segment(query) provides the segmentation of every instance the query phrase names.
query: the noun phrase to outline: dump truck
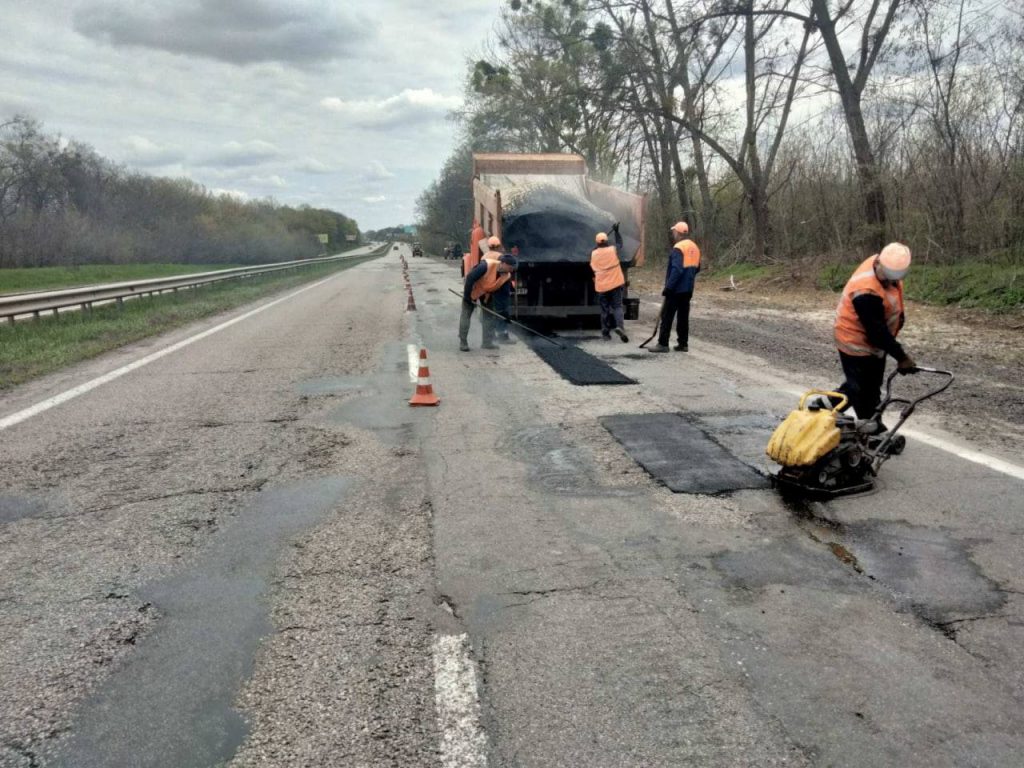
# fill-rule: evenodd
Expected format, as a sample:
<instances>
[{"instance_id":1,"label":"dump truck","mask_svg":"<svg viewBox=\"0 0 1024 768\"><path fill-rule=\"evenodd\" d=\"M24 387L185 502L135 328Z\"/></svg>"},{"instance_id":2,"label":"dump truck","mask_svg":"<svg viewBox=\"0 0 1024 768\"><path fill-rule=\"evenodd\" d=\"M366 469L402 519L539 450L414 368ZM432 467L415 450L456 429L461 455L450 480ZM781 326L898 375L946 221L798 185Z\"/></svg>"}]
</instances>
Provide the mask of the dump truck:
<instances>
[{"instance_id":1,"label":"dump truck","mask_svg":"<svg viewBox=\"0 0 1024 768\"><path fill-rule=\"evenodd\" d=\"M473 190L474 215L488 235L498 235L505 251L515 253L519 260L512 311L514 318L593 325L599 320L600 311L589 261L597 232L610 232L617 222L623 241L619 256L627 280L624 304L626 319L638 319L639 300L628 298L629 269L643 265L646 197L626 192L589 178L584 157L572 154L533 154L483 153L473 154Z\"/></svg>"}]
</instances>

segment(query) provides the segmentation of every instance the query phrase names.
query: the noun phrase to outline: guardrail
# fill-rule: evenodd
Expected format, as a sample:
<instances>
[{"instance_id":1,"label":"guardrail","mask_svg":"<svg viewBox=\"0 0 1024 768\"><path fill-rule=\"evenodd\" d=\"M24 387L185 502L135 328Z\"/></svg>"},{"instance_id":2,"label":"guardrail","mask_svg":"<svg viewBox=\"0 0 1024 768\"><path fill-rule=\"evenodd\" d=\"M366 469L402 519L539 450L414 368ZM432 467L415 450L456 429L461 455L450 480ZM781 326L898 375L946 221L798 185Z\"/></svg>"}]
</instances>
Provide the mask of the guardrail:
<instances>
[{"instance_id":1,"label":"guardrail","mask_svg":"<svg viewBox=\"0 0 1024 768\"><path fill-rule=\"evenodd\" d=\"M38 318L44 312L52 311L55 316L63 309L77 306L87 311L94 304L116 301L120 305L126 299L177 291L184 288L194 288L202 285L300 268L313 265L375 255L383 250L379 248L369 252L357 254L341 254L333 256L247 267L236 268L162 278L154 278L41 292L14 294L0 297L0 320L6 319L11 324L19 317Z\"/></svg>"}]
</instances>

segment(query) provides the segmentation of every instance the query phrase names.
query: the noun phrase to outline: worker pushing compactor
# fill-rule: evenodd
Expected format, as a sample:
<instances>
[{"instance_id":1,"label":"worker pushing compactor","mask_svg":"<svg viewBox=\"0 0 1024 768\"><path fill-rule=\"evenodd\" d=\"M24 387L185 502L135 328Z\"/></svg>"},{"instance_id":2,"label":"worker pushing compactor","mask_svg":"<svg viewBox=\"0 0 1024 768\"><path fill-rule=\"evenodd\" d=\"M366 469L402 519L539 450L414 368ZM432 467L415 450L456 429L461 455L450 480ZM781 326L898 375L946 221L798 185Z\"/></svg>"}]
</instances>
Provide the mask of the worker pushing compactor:
<instances>
[{"instance_id":1,"label":"worker pushing compactor","mask_svg":"<svg viewBox=\"0 0 1024 768\"><path fill-rule=\"evenodd\" d=\"M479 299L482 308L492 310L481 312L482 349L497 349L494 343L496 334L504 341L511 342L507 327L503 326L499 334L496 330L495 314L506 315L508 311L508 285L518 263L514 256L502 253L500 239L492 236L487 243L489 249L480 262L466 275L464 287L462 309L459 329L460 351L469 351L468 339L471 317Z\"/></svg>"},{"instance_id":2,"label":"worker pushing compactor","mask_svg":"<svg viewBox=\"0 0 1024 768\"><path fill-rule=\"evenodd\" d=\"M836 391L845 394L859 419L871 419L879 404L887 354L897 360L897 370L902 374L915 372L916 364L896 339L905 322L903 280L911 265L911 252L907 246L893 242L866 260L857 268L843 289L834 324L834 335L845 380Z\"/></svg>"}]
</instances>

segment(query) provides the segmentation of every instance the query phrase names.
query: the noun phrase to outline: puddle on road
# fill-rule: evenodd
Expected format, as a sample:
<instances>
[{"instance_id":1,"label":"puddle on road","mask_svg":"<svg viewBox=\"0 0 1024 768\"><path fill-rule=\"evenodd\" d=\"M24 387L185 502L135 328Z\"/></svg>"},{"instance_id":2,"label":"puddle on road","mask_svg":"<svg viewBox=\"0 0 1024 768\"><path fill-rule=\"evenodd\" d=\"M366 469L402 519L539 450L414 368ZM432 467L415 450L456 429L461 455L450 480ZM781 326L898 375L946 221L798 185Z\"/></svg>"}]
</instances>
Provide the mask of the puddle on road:
<instances>
[{"instance_id":1,"label":"puddle on road","mask_svg":"<svg viewBox=\"0 0 1024 768\"><path fill-rule=\"evenodd\" d=\"M17 495L9 493L0 493L0 523L7 523L26 518L40 516L47 512L47 503L42 499Z\"/></svg>"},{"instance_id":2,"label":"puddle on road","mask_svg":"<svg viewBox=\"0 0 1024 768\"><path fill-rule=\"evenodd\" d=\"M996 583L985 576L971 558L967 545L952 538L943 530L911 525L903 522L868 521L844 526L846 546L855 556L863 572L889 589L898 601L927 621L939 623L965 617L995 612L1005 603L1005 596Z\"/></svg>"},{"instance_id":3,"label":"puddle on road","mask_svg":"<svg viewBox=\"0 0 1024 768\"><path fill-rule=\"evenodd\" d=\"M253 505L239 515L236 523L217 534L194 567L141 589L140 598L152 603L161 616L154 633L139 642L137 650L83 707L81 715L55 764L80 768L121 765L143 768L207 768L230 759L247 735L245 721L232 706L243 683L250 675L260 639L272 629L267 617L267 592L278 554L285 543L326 516L344 496L350 485L348 478L334 477L264 491Z\"/></svg>"},{"instance_id":4,"label":"puddle on road","mask_svg":"<svg viewBox=\"0 0 1024 768\"><path fill-rule=\"evenodd\" d=\"M854 574L816 541L810 538L791 537L774 540L758 549L730 551L715 556L712 561L715 568L723 577L726 585L751 590L777 585L806 586L847 594L854 594L863 591L863 585Z\"/></svg>"},{"instance_id":5,"label":"puddle on road","mask_svg":"<svg viewBox=\"0 0 1024 768\"><path fill-rule=\"evenodd\" d=\"M430 411L431 409L409 408L408 402L414 391L414 385L410 384L408 350L406 345L392 343L385 346L381 361L375 373L365 377L365 393L348 400L332 411L329 418L332 423L349 425L373 431L389 444L405 445L412 442L414 425L419 411Z\"/></svg>"}]
</instances>

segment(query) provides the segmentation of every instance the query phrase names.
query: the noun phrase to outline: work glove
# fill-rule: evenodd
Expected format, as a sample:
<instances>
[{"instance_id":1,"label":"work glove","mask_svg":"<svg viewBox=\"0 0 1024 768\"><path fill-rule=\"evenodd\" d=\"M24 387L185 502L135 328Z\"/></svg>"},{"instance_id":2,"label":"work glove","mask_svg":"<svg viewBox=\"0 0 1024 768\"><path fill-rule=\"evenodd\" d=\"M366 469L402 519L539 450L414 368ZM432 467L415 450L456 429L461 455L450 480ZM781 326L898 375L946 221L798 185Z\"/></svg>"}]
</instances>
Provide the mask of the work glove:
<instances>
[{"instance_id":1,"label":"work glove","mask_svg":"<svg viewBox=\"0 0 1024 768\"><path fill-rule=\"evenodd\" d=\"M901 375L913 374L917 372L917 367L915 361L909 356L908 356L898 363L897 368L898 373Z\"/></svg>"},{"instance_id":2,"label":"work glove","mask_svg":"<svg viewBox=\"0 0 1024 768\"><path fill-rule=\"evenodd\" d=\"M667 297L669 294L668 290L667 289L663 289L661 293L662 298L663 297Z\"/></svg>"}]
</instances>

